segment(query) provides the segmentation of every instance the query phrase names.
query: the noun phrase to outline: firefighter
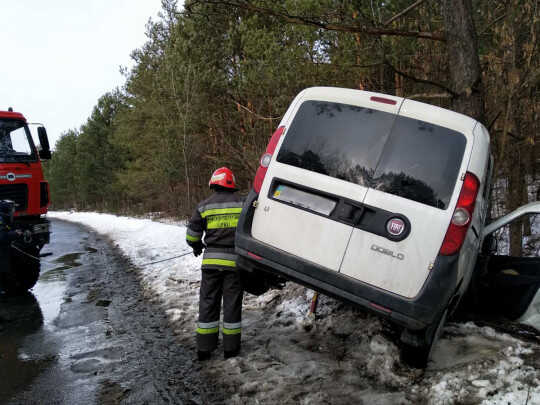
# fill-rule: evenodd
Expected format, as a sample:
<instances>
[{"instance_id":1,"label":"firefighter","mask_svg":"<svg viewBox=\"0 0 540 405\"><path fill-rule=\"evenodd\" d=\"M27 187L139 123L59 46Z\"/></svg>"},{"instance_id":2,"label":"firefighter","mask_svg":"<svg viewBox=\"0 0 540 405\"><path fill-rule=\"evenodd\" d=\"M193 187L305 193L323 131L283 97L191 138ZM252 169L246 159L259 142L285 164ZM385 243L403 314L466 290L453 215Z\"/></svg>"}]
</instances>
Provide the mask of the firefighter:
<instances>
[{"instance_id":1,"label":"firefighter","mask_svg":"<svg viewBox=\"0 0 540 405\"><path fill-rule=\"evenodd\" d=\"M202 260L198 326L196 335L198 359L202 361L210 358L212 352L218 345L221 304L223 298L223 321L222 330L224 358L236 357L240 351L241 341L241 318L243 291L240 276L236 266L236 255L234 251L234 241L236 228L243 204L243 198L236 193L237 189L233 172L225 166L214 171L209 182L209 186L214 192L210 197L199 204L190 219L186 234L186 241L193 249L194 256L199 256L204 251Z\"/></svg>"},{"instance_id":2,"label":"firefighter","mask_svg":"<svg viewBox=\"0 0 540 405\"><path fill-rule=\"evenodd\" d=\"M13 201L7 200L0 200L0 281L9 274L10 266L10 261L11 251L10 253L11 242L19 238L22 234L21 230L11 231L11 226L15 209L15 205Z\"/></svg>"}]
</instances>

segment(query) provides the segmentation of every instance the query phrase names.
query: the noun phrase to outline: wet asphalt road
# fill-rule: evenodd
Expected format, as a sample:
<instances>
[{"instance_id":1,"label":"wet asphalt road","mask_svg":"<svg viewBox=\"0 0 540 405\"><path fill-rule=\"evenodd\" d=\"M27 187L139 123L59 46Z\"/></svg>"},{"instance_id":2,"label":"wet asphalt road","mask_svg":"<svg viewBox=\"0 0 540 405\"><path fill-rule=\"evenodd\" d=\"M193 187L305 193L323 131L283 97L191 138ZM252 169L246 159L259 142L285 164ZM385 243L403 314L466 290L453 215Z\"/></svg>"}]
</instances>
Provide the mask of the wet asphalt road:
<instances>
[{"instance_id":1,"label":"wet asphalt road","mask_svg":"<svg viewBox=\"0 0 540 405\"><path fill-rule=\"evenodd\" d=\"M144 298L132 266L113 248L109 241L77 225L54 220L51 241L42 251L54 253L42 262L41 278L31 293L21 297L6 297L0 293L0 404L113 404L120 403L149 404L202 404L222 402L222 395L211 388L214 384L201 384L200 367L192 353L179 345L168 325L162 310Z\"/></svg>"}]
</instances>

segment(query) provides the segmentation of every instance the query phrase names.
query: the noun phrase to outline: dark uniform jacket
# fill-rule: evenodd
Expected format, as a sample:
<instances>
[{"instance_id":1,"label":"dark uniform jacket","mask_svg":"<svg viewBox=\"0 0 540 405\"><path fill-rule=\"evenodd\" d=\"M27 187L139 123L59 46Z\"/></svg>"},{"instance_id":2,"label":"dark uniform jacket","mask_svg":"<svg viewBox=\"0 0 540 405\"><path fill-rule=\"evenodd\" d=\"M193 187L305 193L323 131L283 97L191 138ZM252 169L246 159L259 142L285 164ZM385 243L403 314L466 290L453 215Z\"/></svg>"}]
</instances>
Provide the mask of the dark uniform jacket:
<instances>
[{"instance_id":1,"label":"dark uniform jacket","mask_svg":"<svg viewBox=\"0 0 540 405\"><path fill-rule=\"evenodd\" d=\"M198 205L189 222L186 234L186 242L196 250L203 247L203 241L206 248L203 257L202 268L211 268L225 270L234 270L236 267L236 255L234 252L234 244L236 228L243 204L243 197L233 192L225 191L216 191L207 199L202 202Z\"/></svg>"}]
</instances>

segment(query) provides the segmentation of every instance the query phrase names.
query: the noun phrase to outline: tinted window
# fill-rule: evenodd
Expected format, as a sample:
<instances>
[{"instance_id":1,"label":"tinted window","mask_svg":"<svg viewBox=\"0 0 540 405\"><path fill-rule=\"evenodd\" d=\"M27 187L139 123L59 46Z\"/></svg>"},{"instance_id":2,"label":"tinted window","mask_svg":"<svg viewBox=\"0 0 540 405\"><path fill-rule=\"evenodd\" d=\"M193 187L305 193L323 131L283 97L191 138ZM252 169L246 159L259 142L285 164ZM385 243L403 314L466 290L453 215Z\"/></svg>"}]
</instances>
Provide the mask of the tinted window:
<instances>
[{"instance_id":1,"label":"tinted window","mask_svg":"<svg viewBox=\"0 0 540 405\"><path fill-rule=\"evenodd\" d=\"M380 111L341 104L315 101L307 101L302 104L288 131L277 158L279 162L288 164L373 188L442 209L447 208L454 188L466 143L465 137L460 133L432 124Z\"/></svg>"},{"instance_id":2,"label":"tinted window","mask_svg":"<svg viewBox=\"0 0 540 405\"><path fill-rule=\"evenodd\" d=\"M279 162L288 164L359 184L367 186L396 115L380 111L342 104L314 101L306 101L300 107L288 131L277 158Z\"/></svg>"},{"instance_id":3,"label":"tinted window","mask_svg":"<svg viewBox=\"0 0 540 405\"><path fill-rule=\"evenodd\" d=\"M393 194L429 205L443 209L447 208L456 182L466 143L466 138L458 132L432 124L404 117L398 116L391 134L386 143L373 179L372 187Z\"/></svg>"}]
</instances>

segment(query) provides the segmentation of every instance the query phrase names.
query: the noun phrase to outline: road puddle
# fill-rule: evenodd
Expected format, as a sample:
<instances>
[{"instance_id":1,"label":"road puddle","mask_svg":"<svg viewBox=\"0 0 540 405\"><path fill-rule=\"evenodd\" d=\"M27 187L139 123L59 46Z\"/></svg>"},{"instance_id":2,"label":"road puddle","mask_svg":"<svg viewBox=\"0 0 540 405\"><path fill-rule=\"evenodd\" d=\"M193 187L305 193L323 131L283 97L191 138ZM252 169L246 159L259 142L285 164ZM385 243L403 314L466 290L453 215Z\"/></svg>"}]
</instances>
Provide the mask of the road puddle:
<instances>
[{"instance_id":1,"label":"road puddle","mask_svg":"<svg viewBox=\"0 0 540 405\"><path fill-rule=\"evenodd\" d=\"M27 293L21 296L11 297L0 295L0 392L8 397L34 378L56 358L48 353L36 355L30 351L21 351L21 341L39 333L43 325L43 315L39 304L35 296L31 293Z\"/></svg>"},{"instance_id":2,"label":"road puddle","mask_svg":"<svg viewBox=\"0 0 540 405\"><path fill-rule=\"evenodd\" d=\"M99 250L92 246L95 240L89 241L87 234L76 225L52 220L51 241L42 252L47 254L41 258L41 267L40 278L31 291L21 296L8 296L0 291L0 404L11 398L17 403L26 403L28 387L35 387L38 392L44 380L52 387L47 392L53 393L58 380L65 386L71 382L71 389L63 388L58 398L64 398L62 403L78 403L73 398L77 397L81 403L92 403L86 395L94 392L93 383L86 378L94 378L96 370L109 367L109 363L120 360L108 360L108 353L98 352L74 361L69 357L77 351L88 351L89 347L100 342L97 337L104 340L107 329L103 325L94 338L89 339L86 333L88 325L95 327L94 322L102 322L106 307L111 303L106 297L96 296L96 302L89 303L80 303L77 297L73 298L72 293L68 293L71 280L88 273L92 267L90 258ZM72 327L66 327L66 320L73 323ZM85 375L85 381L80 385L81 375ZM119 349L118 359L123 352ZM58 320L63 319L63 324Z\"/></svg>"},{"instance_id":3,"label":"road puddle","mask_svg":"<svg viewBox=\"0 0 540 405\"><path fill-rule=\"evenodd\" d=\"M65 281L65 271L82 265L82 263L78 261L80 257L83 253L77 252L67 254L60 257L51 262L48 262L49 266L54 265L57 263L60 265L49 270L42 271L40 278L40 280L44 282L59 281Z\"/></svg>"}]
</instances>

